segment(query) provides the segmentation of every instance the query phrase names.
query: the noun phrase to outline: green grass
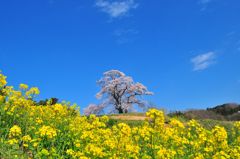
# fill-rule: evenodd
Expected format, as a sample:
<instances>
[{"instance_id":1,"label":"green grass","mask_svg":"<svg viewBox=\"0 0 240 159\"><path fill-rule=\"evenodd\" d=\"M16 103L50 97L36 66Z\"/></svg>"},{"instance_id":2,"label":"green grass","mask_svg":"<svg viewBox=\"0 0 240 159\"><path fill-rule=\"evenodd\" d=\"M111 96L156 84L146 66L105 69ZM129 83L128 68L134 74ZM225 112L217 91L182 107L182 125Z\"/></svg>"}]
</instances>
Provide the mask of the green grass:
<instances>
[{"instance_id":1,"label":"green grass","mask_svg":"<svg viewBox=\"0 0 240 159\"><path fill-rule=\"evenodd\" d=\"M224 127L229 133L233 127L233 123L235 122L229 121L223 121L208 119L201 119L203 120L198 120L201 125L205 128L209 130L210 130L214 127L218 125L219 126L221 126Z\"/></svg>"},{"instance_id":2,"label":"green grass","mask_svg":"<svg viewBox=\"0 0 240 159\"><path fill-rule=\"evenodd\" d=\"M129 125L131 127L139 126L143 124L145 122L141 120L135 121L131 120L127 120L113 119L109 119L108 124L107 122L107 126L112 127L112 126L117 124L120 123L125 123Z\"/></svg>"},{"instance_id":3,"label":"green grass","mask_svg":"<svg viewBox=\"0 0 240 159\"><path fill-rule=\"evenodd\" d=\"M19 159L23 159L27 158L26 154L24 154L24 152L16 146L15 147L13 146L10 147L9 145L5 144L3 143L5 142L0 141L0 159L12 159L14 158Z\"/></svg>"}]
</instances>

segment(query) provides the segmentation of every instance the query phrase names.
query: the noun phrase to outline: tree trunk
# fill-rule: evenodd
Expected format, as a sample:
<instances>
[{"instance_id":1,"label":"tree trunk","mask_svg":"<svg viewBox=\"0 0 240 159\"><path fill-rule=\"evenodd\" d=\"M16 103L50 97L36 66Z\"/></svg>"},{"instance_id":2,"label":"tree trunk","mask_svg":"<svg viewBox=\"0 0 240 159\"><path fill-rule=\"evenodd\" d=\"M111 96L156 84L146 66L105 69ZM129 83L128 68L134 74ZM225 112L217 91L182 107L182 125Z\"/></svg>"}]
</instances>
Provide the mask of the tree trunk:
<instances>
[{"instance_id":1,"label":"tree trunk","mask_svg":"<svg viewBox=\"0 0 240 159\"><path fill-rule=\"evenodd\" d=\"M119 114L128 113L128 110L126 109L119 108L117 109Z\"/></svg>"},{"instance_id":2,"label":"tree trunk","mask_svg":"<svg viewBox=\"0 0 240 159\"><path fill-rule=\"evenodd\" d=\"M123 114L124 112L122 108L119 108L119 110L118 108L119 114Z\"/></svg>"}]
</instances>

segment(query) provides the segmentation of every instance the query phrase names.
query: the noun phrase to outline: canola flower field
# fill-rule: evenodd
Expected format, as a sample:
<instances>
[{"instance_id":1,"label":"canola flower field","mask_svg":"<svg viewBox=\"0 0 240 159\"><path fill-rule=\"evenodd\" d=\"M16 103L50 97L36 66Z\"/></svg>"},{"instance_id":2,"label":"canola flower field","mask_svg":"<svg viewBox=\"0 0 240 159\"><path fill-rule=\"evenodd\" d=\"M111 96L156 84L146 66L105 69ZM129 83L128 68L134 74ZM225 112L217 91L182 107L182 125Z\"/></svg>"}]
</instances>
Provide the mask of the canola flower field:
<instances>
[{"instance_id":1,"label":"canola flower field","mask_svg":"<svg viewBox=\"0 0 240 159\"><path fill-rule=\"evenodd\" d=\"M5 76L0 73L0 158L55 158L66 159L64 158L95 159L138 159L136 158L145 159L202 159L240 159L240 122L235 122L232 130L227 132L224 127L216 126L210 130L206 129L196 120L190 120L189 122L183 123L176 119L172 118L168 124L165 124L165 117L163 112L155 109L150 109L146 114L147 118L143 125L131 127L125 123L119 123L112 126L108 126L109 117L105 116L98 117L92 114L88 117L80 115L80 111L76 106L65 103L58 103L52 106L51 101L46 105L42 106L35 103L33 99L40 93L37 87L29 88L24 84L20 84L19 88L15 89L11 86L6 86L7 82Z\"/></svg>"}]
</instances>

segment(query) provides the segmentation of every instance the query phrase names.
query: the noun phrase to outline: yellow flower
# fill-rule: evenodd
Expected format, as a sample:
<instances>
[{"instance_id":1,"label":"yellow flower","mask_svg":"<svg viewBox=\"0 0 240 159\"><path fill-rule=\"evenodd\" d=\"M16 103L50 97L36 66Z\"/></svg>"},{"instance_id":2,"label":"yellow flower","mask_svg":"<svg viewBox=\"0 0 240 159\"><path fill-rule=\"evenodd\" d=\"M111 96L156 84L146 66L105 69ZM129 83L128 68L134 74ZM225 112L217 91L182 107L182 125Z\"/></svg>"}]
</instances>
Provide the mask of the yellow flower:
<instances>
[{"instance_id":1,"label":"yellow flower","mask_svg":"<svg viewBox=\"0 0 240 159\"><path fill-rule=\"evenodd\" d=\"M88 144L85 149L86 153L90 154L96 157L103 157L104 155L103 151L101 150L103 149L92 144Z\"/></svg>"},{"instance_id":2,"label":"yellow flower","mask_svg":"<svg viewBox=\"0 0 240 159\"><path fill-rule=\"evenodd\" d=\"M216 125L212 131L213 139L212 139L216 145L215 146L216 149L217 147L222 149L226 149L228 146L227 142L227 138L228 136L226 131L224 127L217 126Z\"/></svg>"},{"instance_id":3,"label":"yellow flower","mask_svg":"<svg viewBox=\"0 0 240 159\"><path fill-rule=\"evenodd\" d=\"M69 155L72 156L74 156L75 152L71 149L69 149L65 152Z\"/></svg>"},{"instance_id":4,"label":"yellow flower","mask_svg":"<svg viewBox=\"0 0 240 159\"><path fill-rule=\"evenodd\" d=\"M7 143L11 145L17 144L18 142L18 140L16 139L10 139L10 141L9 139Z\"/></svg>"},{"instance_id":5,"label":"yellow flower","mask_svg":"<svg viewBox=\"0 0 240 159\"><path fill-rule=\"evenodd\" d=\"M10 139L12 137L18 137L22 134L21 129L19 126L15 125L11 128L10 129L9 135Z\"/></svg>"},{"instance_id":6,"label":"yellow flower","mask_svg":"<svg viewBox=\"0 0 240 159\"><path fill-rule=\"evenodd\" d=\"M80 143L76 143L75 146L78 148L81 146Z\"/></svg>"},{"instance_id":7,"label":"yellow flower","mask_svg":"<svg viewBox=\"0 0 240 159\"><path fill-rule=\"evenodd\" d=\"M30 142L31 141L31 137L28 135L26 135L22 137L22 140L25 142Z\"/></svg>"},{"instance_id":8,"label":"yellow flower","mask_svg":"<svg viewBox=\"0 0 240 159\"><path fill-rule=\"evenodd\" d=\"M40 118L36 118L35 122L36 120L36 123L41 124L43 123L43 120Z\"/></svg>"},{"instance_id":9,"label":"yellow flower","mask_svg":"<svg viewBox=\"0 0 240 159\"><path fill-rule=\"evenodd\" d=\"M23 147L28 148L30 146L28 144L24 143L23 142Z\"/></svg>"},{"instance_id":10,"label":"yellow flower","mask_svg":"<svg viewBox=\"0 0 240 159\"><path fill-rule=\"evenodd\" d=\"M227 159L231 157L226 153L227 152L222 151L218 152L213 156L213 159Z\"/></svg>"},{"instance_id":11,"label":"yellow flower","mask_svg":"<svg viewBox=\"0 0 240 159\"><path fill-rule=\"evenodd\" d=\"M101 117L101 121L104 122L108 122L109 121L109 117L105 115Z\"/></svg>"},{"instance_id":12,"label":"yellow flower","mask_svg":"<svg viewBox=\"0 0 240 159\"><path fill-rule=\"evenodd\" d=\"M170 125L176 128L184 128L185 127L182 122L181 122L176 119L171 119L170 121Z\"/></svg>"},{"instance_id":13,"label":"yellow flower","mask_svg":"<svg viewBox=\"0 0 240 159\"><path fill-rule=\"evenodd\" d=\"M4 102L5 98L4 96L0 95L0 103L3 102Z\"/></svg>"},{"instance_id":14,"label":"yellow flower","mask_svg":"<svg viewBox=\"0 0 240 159\"><path fill-rule=\"evenodd\" d=\"M147 113L146 111L146 116L149 117L152 122L152 126L157 130L161 130L163 128L165 120L164 116L164 112L156 109L150 109L150 111L149 109Z\"/></svg>"},{"instance_id":15,"label":"yellow flower","mask_svg":"<svg viewBox=\"0 0 240 159\"><path fill-rule=\"evenodd\" d=\"M20 84L19 87L21 90L27 90L28 89L28 85L24 84Z\"/></svg>"},{"instance_id":16,"label":"yellow flower","mask_svg":"<svg viewBox=\"0 0 240 159\"><path fill-rule=\"evenodd\" d=\"M211 129L207 129L197 120L191 120L185 123L178 120L169 118L170 122L165 125L165 119L164 112L156 109L150 109L146 114L146 120L139 124L128 124L125 121L111 125L108 116L103 116L99 117L95 115L88 117L80 115L75 106L70 106L68 102L59 103L52 105L50 101L48 104L39 106L34 101L29 99L40 93L36 86L28 90L28 86L24 84L20 84L20 91L14 90L12 86L1 87L6 85L5 77L0 73L0 106L1 112L0 147L5 145L20 151L24 150L30 158L33 158L33 153L35 158L76 158L87 159L94 158L125 159L130 158L135 159L139 158L146 159L154 158L159 159L186 158L195 159L213 158L220 159L240 158L240 121L233 123L232 131L226 131L225 127L217 126ZM21 125L15 125L10 128L12 122L15 123L21 123ZM21 156L17 155L16 158Z\"/></svg>"},{"instance_id":17,"label":"yellow flower","mask_svg":"<svg viewBox=\"0 0 240 159\"><path fill-rule=\"evenodd\" d=\"M36 95L40 94L40 92L38 88L36 87L32 87L31 89L30 87L30 91L29 89L25 94L28 98L32 98Z\"/></svg>"},{"instance_id":18,"label":"yellow flower","mask_svg":"<svg viewBox=\"0 0 240 159\"><path fill-rule=\"evenodd\" d=\"M176 156L176 151L172 150L168 150L168 149L161 147L163 148L159 148L161 149L157 152L157 158L160 159L167 159L174 158L175 154Z\"/></svg>"},{"instance_id":19,"label":"yellow flower","mask_svg":"<svg viewBox=\"0 0 240 159\"><path fill-rule=\"evenodd\" d=\"M238 130L240 131L240 121L238 121L234 123L234 127Z\"/></svg>"},{"instance_id":20,"label":"yellow flower","mask_svg":"<svg viewBox=\"0 0 240 159\"><path fill-rule=\"evenodd\" d=\"M36 147L40 144L38 142L34 142L33 145L33 147Z\"/></svg>"},{"instance_id":21,"label":"yellow flower","mask_svg":"<svg viewBox=\"0 0 240 159\"><path fill-rule=\"evenodd\" d=\"M43 126L39 129L38 134L40 134L41 137L45 137L45 136L50 139L51 139L57 135L57 133L55 129L49 126Z\"/></svg>"},{"instance_id":22,"label":"yellow flower","mask_svg":"<svg viewBox=\"0 0 240 159\"><path fill-rule=\"evenodd\" d=\"M0 70L0 72L0 88L5 86L7 84L6 77L5 75L4 77L3 73L2 75Z\"/></svg>"}]
</instances>

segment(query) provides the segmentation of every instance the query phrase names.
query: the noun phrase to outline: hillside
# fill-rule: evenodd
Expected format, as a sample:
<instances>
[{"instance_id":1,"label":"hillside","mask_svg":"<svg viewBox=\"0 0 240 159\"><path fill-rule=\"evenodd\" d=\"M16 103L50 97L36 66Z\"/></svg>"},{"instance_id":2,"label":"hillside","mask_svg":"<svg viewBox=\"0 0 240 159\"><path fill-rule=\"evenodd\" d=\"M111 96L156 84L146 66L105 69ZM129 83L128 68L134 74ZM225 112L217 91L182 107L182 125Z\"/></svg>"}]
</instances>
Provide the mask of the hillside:
<instances>
[{"instance_id":1,"label":"hillside","mask_svg":"<svg viewBox=\"0 0 240 159\"><path fill-rule=\"evenodd\" d=\"M239 114L240 109L240 105L235 103L226 103L224 104L215 106L211 108L204 109L198 110L193 110L195 109L184 111L178 111L169 113L169 116L173 117L176 116L180 117L180 116L187 119L199 119L197 120L206 119L220 120L222 121L226 120L227 121L239 121L240 119L240 112Z\"/></svg>"}]
</instances>

